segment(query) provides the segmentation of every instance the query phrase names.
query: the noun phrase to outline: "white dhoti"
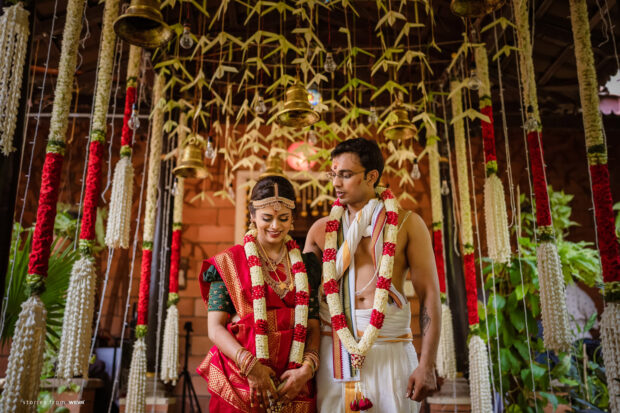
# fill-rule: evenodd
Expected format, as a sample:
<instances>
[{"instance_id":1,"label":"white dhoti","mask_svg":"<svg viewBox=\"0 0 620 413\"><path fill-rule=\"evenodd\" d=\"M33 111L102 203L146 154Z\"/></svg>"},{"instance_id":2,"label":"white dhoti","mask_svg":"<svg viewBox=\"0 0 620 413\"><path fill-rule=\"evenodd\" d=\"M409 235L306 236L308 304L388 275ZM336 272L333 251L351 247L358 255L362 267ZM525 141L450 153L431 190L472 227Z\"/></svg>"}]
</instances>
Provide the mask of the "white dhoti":
<instances>
[{"instance_id":1,"label":"white dhoti","mask_svg":"<svg viewBox=\"0 0 620 413\"><path fill-rule=\"evenodd\" d=\"M373 407L366 411L372 413L401 413L405 412L418 413L419 404L406 397L408 379L418 364L415 348L412 343L410 325L411 313L408 301L404 298L400 301L405 304L400 308L393 303L387 305L385 319L377 340L368 352L360 373L360 380L364 394L373 403ZM317 373L318 411L324 413L332 412L336 413L345 412L345 382L335 381L333 373L333 353L331 333L328 335L324 333L332 330L326 324L322 329L320 350L321 364ZM372 309L363 309L354 311L357 330L362 333L369 324ZM324 304L321 312L329 317L328 310ZM398 295L402 297L396 290L392 289Z\"/></svg>"}]
</instances>

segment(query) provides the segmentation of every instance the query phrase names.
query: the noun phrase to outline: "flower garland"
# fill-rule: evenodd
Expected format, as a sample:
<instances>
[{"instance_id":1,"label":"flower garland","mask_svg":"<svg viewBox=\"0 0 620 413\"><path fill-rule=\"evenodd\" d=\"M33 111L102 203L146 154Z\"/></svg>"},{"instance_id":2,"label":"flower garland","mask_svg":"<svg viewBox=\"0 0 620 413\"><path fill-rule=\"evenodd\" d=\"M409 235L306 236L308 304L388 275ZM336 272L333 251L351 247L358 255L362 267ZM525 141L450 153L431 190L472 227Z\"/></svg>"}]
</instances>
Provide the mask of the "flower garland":
<instances>
[{"instance_id":1,"label":"flower garland","mask_svg":"<svg viewBox=\"0 0 620 413\"><path fill-rule=\"evenodd\" d=\"M479 95L480 112L489 117L489 122L481 121L483 144L485 158L486 176L484 186L484 201L485 221L487 245L489 257L497 263L505 263L509 261L511 253L509 229L503 185L497 174L498 169L494 131L493 112L491 101L490 80L489 82L487 50L483 47L475 47L475 53L476 71L481 81L481 86L478 91Z\"/></svg>"},{"instance_id":2,"label":"flower garland","mask_svg":"<svg viewBox=\"0 0 620 413\"><path fill-rule=\"evenodd\" d=\"M565 299L565 284L560 261L555 244L543 158L541 125L537 97L528 18L528 2L524 0L515 0L513 4L519 49L519 61L522 85L523 99L528 111L527 138L536 206L537 230L539 234L539 244L537 250L537 264L540 287L541 309L545 347L553 350L560 351L570 348L571 343L568 322L568 316Z\"/></svg>"},{"instance_id":3,"label":"flower garland","mask_svg":"<svg viewBox=\"0 0 620 413\"><path fill-rule=\"evenodd\" d=\"M29 34L29 12L25 10L21 2L12 6L4 8L4 13L0 18L0 150L6 157L14 150L13 141L21 92L23 72Z\"/></svg>"},{"instance_id":4,"label":"flower garland","mask_svg":"<svg viewBox=\"0 0 620 413\"><path fill-rule=\"evenodd\" d=\"M461 240L463 252L464 271L467 300L468 319L471 332L468 347L469 353L470 385L470 397L473 411L485 413L492 413L491 394L487 349L478 333L479 324L476 274L474 254L473 231L470 200L469 178L467 164L467 156L464 125L461 115L463 111L462 104L462 94L457 81L451 81L450 86L451 91L452 121L455 137L456 164L460 214L461 218Z\"/></svg>"},{"instance_id":5,"label":"flower garland","mask_svg":"<svg viewBox=\"0 0 620 413\"><path fill-rule=\"evenodd\" d=\"M620 253L615 231L609 173L607 163L607 150L603 134L603 127L599 107L598 84L590 36L590 27L586 2L581 0L569 0L571 19L575 48L575 52L587 152L595 214L597 243L600 255L603 276L606 305L601 318L601 333L606 375L610 394L616 395L620 393L620 384L617 380L620 375L620 335L617 328L620 323L620 302L617 291L620 286ZM620 400L616 397L610 397L610 410L614 412L620 411Z\"/></svg>"},{"instance_id":6,"label":"flower garland","mask_svg":"<svg viewBox=\"0 0 620 413\"><path fill-rule=\"evenodd\" d=\"M136 338L129 375L129 383L127 397L127 412L143 412L146 404L145 386L146 373L146 347L144 340L147 330L149 291L151 272L152 252L156 214L157 192L160 176L164 118L163 109L161 104L164 97L165 76L161 74L156 74L153 90L153 103L154 107L152 121L148 169L146 202L143 233L141 271L137 315Z\"/></svg>"},{"instance_id":7,"label":"flower garland","mask_svg":"<svg viewBox=\"0 0 620 413\"><path fill-rule=\"evenodd\" d=\"M74 265L67 294L67 305L65 310L58 359L57 375L62 378L70 378L76 376L86 376L88 372L88 361L90 353L96 282L96 271L91 249L95 236L95 227L98 200L100 195L101 173L106 132L106 124L112 80L116 36L113 29L114 20L118 16L120 0L109 0L105 2L100 54L99 56L92 128L90 135L90 147L80 237L80 245L81 257Z\"/></svg>"},{"instance_id":8,"label":"flower garland","mask_svg":"<svg viewBox=\"0 0 620 413\"><path fill-rule=\"evenodd\" d=\"M0 411L9 412L32 410L32 405L24 405L23 400L37 400L44 349L46 311L39 296L44 290L48 267L62 166L64 157L65 139L72 95L73 77L77 62L77 52L82 23L85 0L69 0L67 7L53 106L45 158L43 167L39 203L28 268L27 284L31 296L23 305L17 321L9 358L3 395L0 401Z\"/></svg>"},{"instance_id":9,"label":"flower garland","mask_svg":"<svg viewBox=\"0 0 620 413\"><path fill-rule=\"evenodd\" d=\"M178 292L178 275L181 246L182 218L183 211L184 189L184 178L177 177L175 188L173 210L173 226L170 255L170 266L168 304L167 314L165 322L161 367L161 380L165 383L171 382L175 386L178 376L177 366L178 356L178 310L176 305L179 299ZM181 144L185 139L187 134L186 129L186 114L182 112L179 118L178 140L177 148L180 148Z\"/></svg>"},{"instance_id":10,"label":"flower garland","mask_svg":"<svg viewBox=\"0 0 620 413\"><path fill-rule=\"evenodd\" d=\"M377 194L383 200L387 217L384 229L384 235L383 252L376 287L372 312L369 325L364 332L359 343L355 340L348 327L340 299L340 288L336 278L337 235L341 219L345 209L338 199L334 203L330 213L325 232L325 248L323 252L323 286L330 312L332 327L337 333L340 339L351 356L353 367L359 369L363 366L365 356L374 343L383 324L393 270L394 256L398 231L398 203L389 189L378 187Z\"/></svg>"},{"instance_id":11,"label":"flower garland","mask_svg":"<svg viewBox=\"0 0 620 413\"><path fill-rule=\"evenodd\" d=\"M121 142L120 159L115 168L110 201L110 207L105 239L106 245L110 248L128 248L130 235L134 169L131 160L133 132L129 127L129 121L131 117L133 107L136 102L137 88L142 49L132 45L129 50L129 57L127 67L127 84Z\"/></svg>"},{"instance_id":12,"label":"flower garland","mask_svg":"<svg viewBox=\"0 0 620 413\"><path fill-rule=\"evenodd\" d=\"M250 271L252 286L252 293L255 327L255 337L256 357L262 364L269 364L268 331L266 301L265 295L266 291L263 271L256 244L257 230L249 230L244 237L244 249ZM291 264L291 271L294 275L295 285L295 319L294 336L289 356L288 369L301 367L307 331L308 308L309 298L309 290L306 270L298 245L288 234L285 241Z\"/></svg>"}]
</instances>

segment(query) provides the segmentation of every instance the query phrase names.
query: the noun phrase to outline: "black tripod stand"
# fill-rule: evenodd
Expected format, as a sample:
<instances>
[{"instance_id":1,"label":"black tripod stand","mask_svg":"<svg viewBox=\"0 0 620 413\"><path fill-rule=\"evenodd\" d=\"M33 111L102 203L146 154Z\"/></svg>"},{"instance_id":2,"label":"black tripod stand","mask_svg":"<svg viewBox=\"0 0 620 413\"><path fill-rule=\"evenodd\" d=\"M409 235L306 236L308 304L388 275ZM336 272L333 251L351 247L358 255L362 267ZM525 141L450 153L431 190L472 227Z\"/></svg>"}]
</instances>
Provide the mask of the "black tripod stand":
<instances>
[{"instance_id":1,"label":"black tripod stand","mask_svg":"<svg viewBox=\"0 0 620 413\"><path fill-rule=\"evenodd\" d=\"M188 357L190 349L190 333L193 332L192 323L188 321L184 324L184 329L186 332L186 339L185 348L184 365L183 369L179 376L179 380L183 379L182 401L181 408L181 413L185 413L185 405L186 395L189 396L189 404L190 412L196 412L202 413L196 392L193 386L190 374L188 370ZM195 404L197 411L194 407Z\"/></svg>"}]
</instances>

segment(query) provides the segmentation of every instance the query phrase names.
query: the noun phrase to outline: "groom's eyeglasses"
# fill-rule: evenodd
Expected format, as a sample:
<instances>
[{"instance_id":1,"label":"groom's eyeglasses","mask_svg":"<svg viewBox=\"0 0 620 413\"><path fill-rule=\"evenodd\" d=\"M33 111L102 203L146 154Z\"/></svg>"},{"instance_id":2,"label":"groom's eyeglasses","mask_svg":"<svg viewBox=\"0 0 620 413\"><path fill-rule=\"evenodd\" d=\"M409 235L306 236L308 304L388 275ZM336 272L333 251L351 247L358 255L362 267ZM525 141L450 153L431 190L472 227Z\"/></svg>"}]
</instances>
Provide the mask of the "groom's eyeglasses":
<instances>
[{"instance_id":1,"label":"groom's eyeglasses","mask_svg":"<svg viewBox=\"0 0 620 413\"><path fill-rule=\"evenodd\" d=\"M354 176L361 173L365 173L366 171L364 170L356 172L346 170L336 173L332 171L326 172L325 175L327 179L332 180L336 178L338 178L342 180L346 180L350 179Z\"/></svg>"}]
</instances>

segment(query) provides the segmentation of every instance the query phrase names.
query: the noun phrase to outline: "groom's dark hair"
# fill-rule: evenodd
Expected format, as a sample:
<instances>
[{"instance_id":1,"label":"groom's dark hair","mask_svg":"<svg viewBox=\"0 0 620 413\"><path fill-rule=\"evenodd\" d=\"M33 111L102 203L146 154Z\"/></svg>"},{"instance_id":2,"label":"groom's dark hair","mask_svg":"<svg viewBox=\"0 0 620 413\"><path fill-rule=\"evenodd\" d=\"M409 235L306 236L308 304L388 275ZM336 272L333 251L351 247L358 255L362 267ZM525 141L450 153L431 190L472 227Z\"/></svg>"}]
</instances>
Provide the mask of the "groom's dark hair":
<instances>
[{"instance_id":1,"label":"groom's dark hair","mask_svg":"<svg viewBox=\"0 0 620 413\"><path fill-rule=\"evenodd\" d=\"M374 185L375 187L378 185L384 169L384 161L382 153L378 145L375 141L363 138L355 138L340 142L331 152L331 159L343 153L355 153L358 157L366 173L373 170L377 170L379 175L377 180Z\"/></svg>"}]
</instances>

